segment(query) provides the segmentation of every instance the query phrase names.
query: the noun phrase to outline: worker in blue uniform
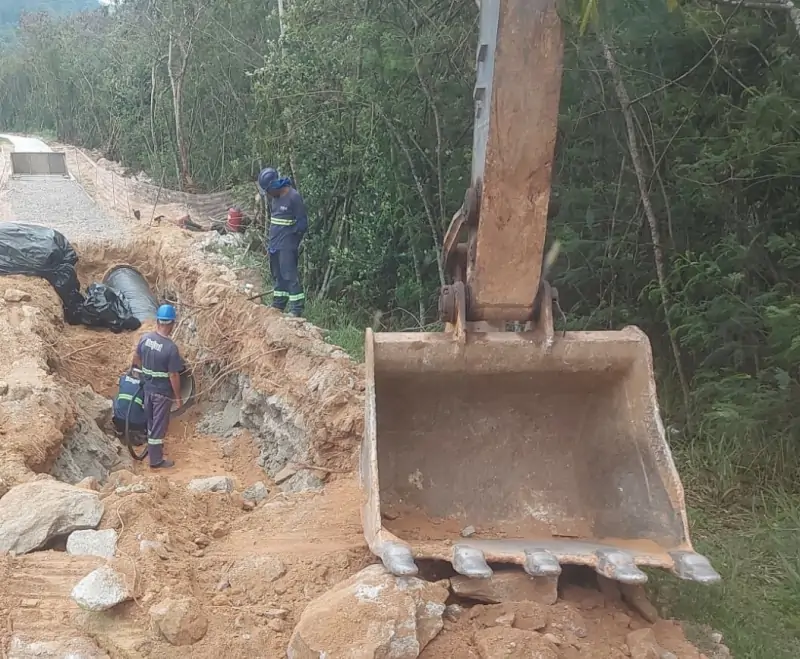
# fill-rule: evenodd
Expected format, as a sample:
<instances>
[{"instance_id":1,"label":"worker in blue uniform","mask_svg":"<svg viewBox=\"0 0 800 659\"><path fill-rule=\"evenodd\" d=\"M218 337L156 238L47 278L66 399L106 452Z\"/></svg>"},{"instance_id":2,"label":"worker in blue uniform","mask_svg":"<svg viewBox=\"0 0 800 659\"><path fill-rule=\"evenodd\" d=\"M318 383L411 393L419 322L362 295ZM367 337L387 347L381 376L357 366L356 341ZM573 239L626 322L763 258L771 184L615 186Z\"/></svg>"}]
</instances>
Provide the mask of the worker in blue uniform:
<instances>
[{"instance_id":1,"label":"worker in blue uniform","mask_svg":"<svg viewBox=\"0 0 800 659\"><path fill-rule=\"evenodd\" d=\"M305 303L305 297L299 277L298 264L299 247L308 227L307 212L303 198L292 185L291 179L280 177L277 171L272 168L266 168L259 174L259 186L268 201L270 216L269 234L267 247L274 289L272 306L293 316L299 317L303 315Z\"/></svg>"}]
</instances>

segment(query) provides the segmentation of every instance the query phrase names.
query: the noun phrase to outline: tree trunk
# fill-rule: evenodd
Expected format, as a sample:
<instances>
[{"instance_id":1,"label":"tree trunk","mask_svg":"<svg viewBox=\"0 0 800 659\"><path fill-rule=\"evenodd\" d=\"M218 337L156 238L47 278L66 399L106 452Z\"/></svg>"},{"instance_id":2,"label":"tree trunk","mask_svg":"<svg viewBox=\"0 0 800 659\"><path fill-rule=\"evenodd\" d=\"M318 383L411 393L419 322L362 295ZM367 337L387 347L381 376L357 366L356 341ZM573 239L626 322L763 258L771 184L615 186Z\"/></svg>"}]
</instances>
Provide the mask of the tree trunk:
<instances>
[{"instance_id":1,"label":"tree trunk","mask_svg":"<svg viewBox=\"0 0 800 659\"><path fill-rule=\"evenodd\" d=\"M174 120L175 128L177 158L179 165L179 175L180 189L185 190L193 185L190 174L189 155L183 128L183 90L189 58L189 51L182 46L172 33L169 37L168 54L168 69L173 99ZM179 61L176 62L176 49Z\"/></svg>"},{"instance_id":2,"label":"tree trunk","mask_svg":"<svg viewBox=\"0 0 800 659\"><path fill-rule=\"evenodd\" d=\"M620 71L611 48L603 35L599 34L599 38L625 123L629 150L636 177L641 199L648 222L651 235L656 270L670 343L682 392L687 429L691 432L691 410L689 386L682 362L680 351L669 316L671 304L667 285L664 252L658 222L649 195L647 182L642 163L630 99Z\"/></svg>"}]
</instances>

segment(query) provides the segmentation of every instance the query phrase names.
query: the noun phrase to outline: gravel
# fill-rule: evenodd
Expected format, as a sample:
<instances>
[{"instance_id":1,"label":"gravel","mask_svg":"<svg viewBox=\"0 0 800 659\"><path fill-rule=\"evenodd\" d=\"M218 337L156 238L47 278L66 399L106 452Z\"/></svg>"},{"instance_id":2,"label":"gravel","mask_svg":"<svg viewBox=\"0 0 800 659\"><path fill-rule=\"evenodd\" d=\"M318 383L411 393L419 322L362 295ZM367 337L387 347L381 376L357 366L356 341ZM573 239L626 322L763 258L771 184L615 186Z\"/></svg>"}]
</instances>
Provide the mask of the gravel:
<instances>
[{"instance_id":1,"label":"gravel","mask_svg":"<svg viewBox=\"0 0 800 659\"><path fill-rule=\"evenodd\" d=\"M3 202L10 216L0 219L47 226L61 232L71 241L99 241L124 239L126 234L124 225L121 221L106 215L86 193L76 181L58 177L7 179Z\"/></svg>"}]
</instances>

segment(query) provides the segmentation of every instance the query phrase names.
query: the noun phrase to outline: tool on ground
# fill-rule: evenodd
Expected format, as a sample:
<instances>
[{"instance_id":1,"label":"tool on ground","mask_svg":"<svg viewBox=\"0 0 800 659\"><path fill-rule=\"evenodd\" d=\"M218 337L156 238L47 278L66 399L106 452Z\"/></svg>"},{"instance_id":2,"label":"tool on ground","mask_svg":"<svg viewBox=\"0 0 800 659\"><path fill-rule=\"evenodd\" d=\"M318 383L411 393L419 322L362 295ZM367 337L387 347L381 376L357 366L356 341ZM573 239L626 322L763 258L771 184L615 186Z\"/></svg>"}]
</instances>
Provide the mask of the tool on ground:
<instances>
[{"instance_id":1,"label":"tool on ground","mask_svg":"<svg viewBox=\"0 0 800 659\"><path fill-rule=\"evenodd\" d=\"M489 578L495 564L518 564L531 576L558 576L564 564L589 566L607 578L634 584L647 581L643 566L664 568L685 579L706 583L720 579L707 559L692 550L682 486L668 445L658 407L649 339L641 330L554 333L553 308L557 293L543 277L543 256L562 73L563 35L555 0L481 0L471 185L445 236L441 256L452 283L441 288L439 307L446 331L435 333L366 333L366 425L361 457L362 522L369 547L395 575L416 574L418 559L447 560L460 575ZM509 323L525 323L524 332L505 331Z\"/></svg>"}]
</instances>

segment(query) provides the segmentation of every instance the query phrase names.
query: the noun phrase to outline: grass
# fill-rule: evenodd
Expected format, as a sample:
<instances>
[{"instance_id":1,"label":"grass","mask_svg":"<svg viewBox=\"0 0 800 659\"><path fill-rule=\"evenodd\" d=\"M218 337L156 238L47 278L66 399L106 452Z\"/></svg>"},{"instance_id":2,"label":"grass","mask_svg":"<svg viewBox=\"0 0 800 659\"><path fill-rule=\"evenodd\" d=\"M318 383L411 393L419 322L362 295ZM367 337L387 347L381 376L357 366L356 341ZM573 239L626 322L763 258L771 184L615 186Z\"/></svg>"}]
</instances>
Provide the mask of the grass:
<instances>
[{"instance_id":1,"label":"grass","mask_svg":"<svg viewBox=\"0 0 800 659\"><path fill-rule=\"evenodd\" d=\"M342 311L341 307L335 303L327 301L317 301L312 299L308 301L305 313L306 319L320 328L324 328L326 341L341 348L354 359L360 362L364 361L364 347L365 325L361 325L350 316Z\"/></svg>"},{"instance_id":2,"label":"grass","mask_svg":"<svg viewBox=\"0 0 800 659\"><path fill-rule=\"evenodd\" d=\"M691 584L663 574L654 575L652 591L665 614L678 619L709 626L722 634L735 659L796 659L800 654L800 496L764 483L754 488L732 485L727 475L736 472L736 465L744 463L743 456L735 454L720 455L716 445L708 443L704 448L696 446L690 451L676 450L676 460L686 488L693 539L696 549L708 557L723 577L722 583L711 587ZM718 479L708 471L709 457L716 461L717 473L726 475L725 479Z\"/></svg>"}]
</instances>

